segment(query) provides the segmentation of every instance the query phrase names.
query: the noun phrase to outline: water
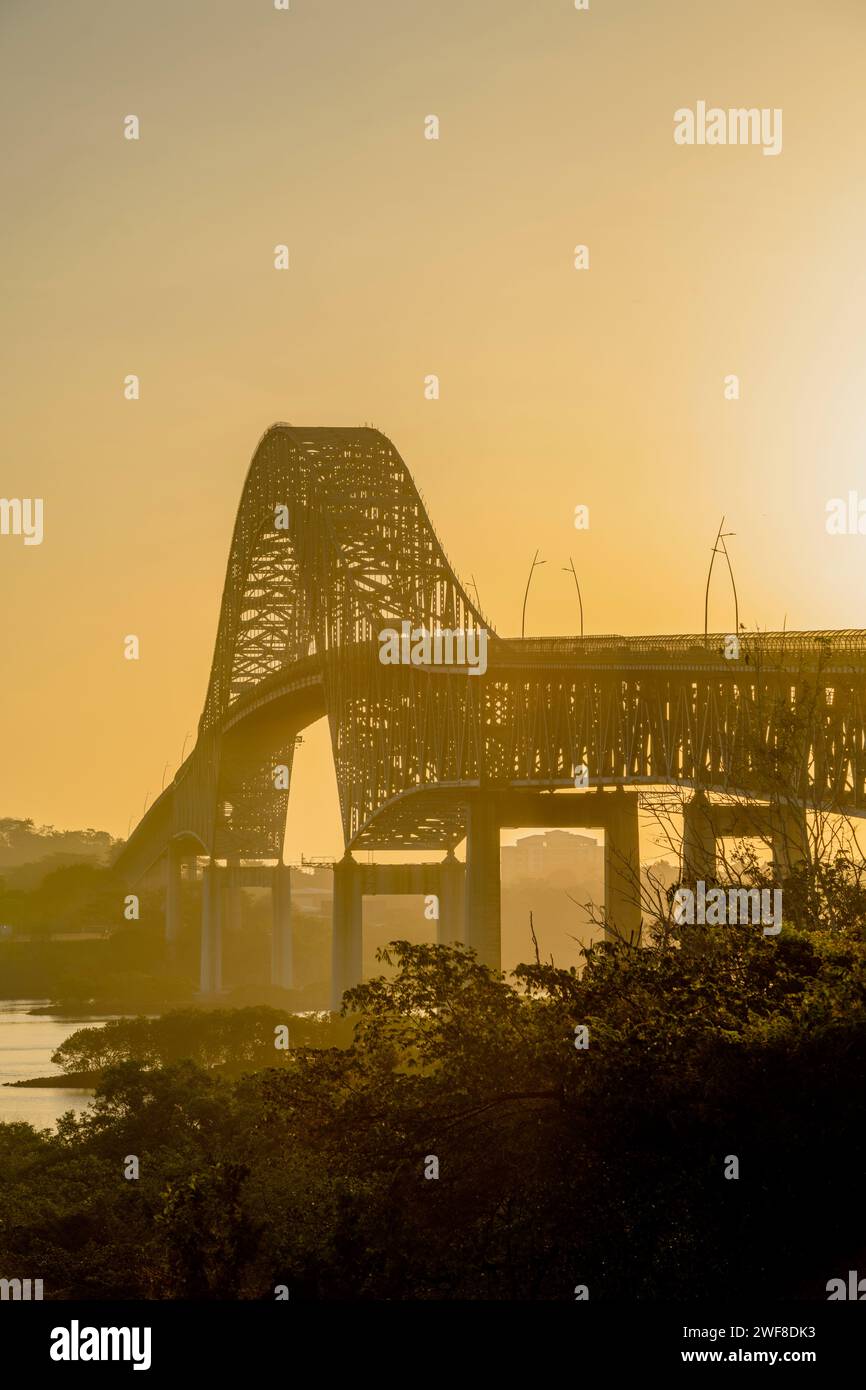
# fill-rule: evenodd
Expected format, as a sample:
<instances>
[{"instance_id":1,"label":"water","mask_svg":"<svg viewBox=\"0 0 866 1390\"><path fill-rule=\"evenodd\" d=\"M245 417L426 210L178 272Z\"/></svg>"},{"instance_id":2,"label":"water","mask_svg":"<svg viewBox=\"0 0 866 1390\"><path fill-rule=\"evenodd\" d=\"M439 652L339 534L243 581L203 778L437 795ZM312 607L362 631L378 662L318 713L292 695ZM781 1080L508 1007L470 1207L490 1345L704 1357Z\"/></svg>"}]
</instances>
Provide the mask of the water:
<instances>
[{"instance_id":1,"label":"water","mask_svg":"<svg viewBox=\"0 0 866 1390\"><path fill-rule=\"evenodd\" d=\"M62 1074L62 1068L51 1063L51 1055L70 1034L83 1027L104 1024L110 1016L106 1014L69 1017L58 1015L34 1015L28 1011L49 1004L50 1000L0 1000L0 1122L24 1121L38 1128L53 1128L61 1114L68 1110L80 1112L88 1105L93 1093L90 1089L60 1087L10 1088L2 1084L7 1082Z\"/></svg>"}]
</instances>

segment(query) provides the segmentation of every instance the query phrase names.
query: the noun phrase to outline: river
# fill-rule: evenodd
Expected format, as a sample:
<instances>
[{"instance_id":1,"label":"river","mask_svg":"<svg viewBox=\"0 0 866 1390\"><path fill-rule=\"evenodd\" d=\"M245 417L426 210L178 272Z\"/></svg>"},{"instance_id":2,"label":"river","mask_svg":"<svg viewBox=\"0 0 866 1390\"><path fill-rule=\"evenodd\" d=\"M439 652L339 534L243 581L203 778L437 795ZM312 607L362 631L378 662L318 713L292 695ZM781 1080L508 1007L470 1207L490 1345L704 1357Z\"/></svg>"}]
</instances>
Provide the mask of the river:
<instances>
[{"instance_id":1,"label":"river","mask_svg":"<svg viewBox=\"0 0 866 1390\"><path fill-rule=\"evenodd\" d=\"M0 1122L25 1121L37 1128L53 1128L65 1110L82 1111L92 1098L92 1090L58 1087L10 1088L3 1083L37 1077L62 1075L62 1069L51 1062L51 1055L68 1036L79 1028L104 1024L111 1015L34 1015L31 1010L48 1005L51 1000L0 1000Z\"/></svg>"}]
</instances>

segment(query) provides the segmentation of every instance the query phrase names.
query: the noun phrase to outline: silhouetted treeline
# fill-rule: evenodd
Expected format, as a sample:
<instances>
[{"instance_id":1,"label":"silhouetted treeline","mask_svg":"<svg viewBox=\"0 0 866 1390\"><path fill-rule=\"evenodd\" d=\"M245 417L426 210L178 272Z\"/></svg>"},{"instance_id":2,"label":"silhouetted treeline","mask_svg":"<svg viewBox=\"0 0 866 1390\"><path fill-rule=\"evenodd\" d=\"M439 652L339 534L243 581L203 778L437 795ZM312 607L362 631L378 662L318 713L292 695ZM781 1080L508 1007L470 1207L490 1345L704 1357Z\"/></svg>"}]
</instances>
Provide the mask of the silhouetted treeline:
<instances>
[{"instance_id":1,"label":"silhouetted treeline","mask_svg":"<svg viewBox=\"0 0 866 1390\"><path fill-rule=\"evenodd\" d=\"M78 863L49 869L44 866L29 866L41 869L39 881L27 889L11 886L6 879L0 877L0 920L21 932L29 934L46 934L63 931L110 929L122 924L125 885L110 869L90 863Z\"/></svg>"},{"instance_id":2,"label":"silhouetted treeline","mask_svg":"<svg viewBox=\"0 0 866 1390\"><path fill-rule=\"evenodd\" d=\"M29 863L52 855L88 859L105 863L112 850L121 842L106 832L90 828L82 830L58 830L51 826L36 826L32 819L5 818L0 818L0 869Z\"/></svg>"},{"instance_id":3,"label":"silhouetted treeline","mask_svg":"<svg viewBox=\"0 0 866 1390\"><path fill-rule=\"evenodd\" d=\"M866 950L860 914L836 923L832 901L810 932L789 927L771 939L754 927L714 927L683 942L670 931L645 947L603 946L589 950L583 975L539 963L521 967L511 981L496 978L461 949L396 943L390 952L397 972L359 987L349 998L356 1033L349 1047L296 1047L275 1066L230 1080L186 1059L155 1067L158 1057L124 1061L105 1073L94 1111L40 1136L24 1125L0 1126L0 1269L5 1277L43 1277L46 1298L273 1298L276 1285L287 1285L292 1299L441 1299L572 1300L581 1284L593 1299L656 1299L825 1297L824 1284L866 1258L861 1199L866 1146L862 1115L866 1038ZM124 1178L130 1155L138 1158L140 1177Z\"/></svg>"},{"instance_id":4,"label":"silhouetted treeline","mask_svg":"<svg viewBox=\"0 0 866 1390\"><path fill-rule=\"evenodd\" d=\"M331 1014L299 1016L269 1006L254 1006L237 1009L176 1009L160 1017L109 1020L102 1028L84 1027L69 1035L51 1057L64 1071L80 1076L87 1073L101 1073L124 1062L134 1062L146 1069L164 1068L180 1061L191 1061L203 1069L231 1077L288 1063L292 1051L302 1047L346 1046L352 1039L352 1027L347 1019Z\"/></svg>"}]
</instances>

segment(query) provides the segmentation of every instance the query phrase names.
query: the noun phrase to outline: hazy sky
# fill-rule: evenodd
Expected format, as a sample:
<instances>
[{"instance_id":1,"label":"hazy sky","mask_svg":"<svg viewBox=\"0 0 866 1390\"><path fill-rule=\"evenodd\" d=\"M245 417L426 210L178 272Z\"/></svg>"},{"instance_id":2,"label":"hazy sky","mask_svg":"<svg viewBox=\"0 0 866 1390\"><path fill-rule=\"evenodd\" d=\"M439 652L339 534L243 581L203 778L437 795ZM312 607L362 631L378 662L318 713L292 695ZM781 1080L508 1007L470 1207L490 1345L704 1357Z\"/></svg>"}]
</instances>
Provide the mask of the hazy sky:
<instances>
[{"instance_id":1,"label":"hazy sky","mask_svg":"<svg viewBox=\"0 0 866 1390\"><path fill-rule=\"evenodd\" d=\"M393 440L419 484L449 555L503 635L518 633L525 573L536 547L546 559L529 597L528 633L575 633L578 619L569 556L580 573L588 632L701 631L709 546L726 512L743 619L751 627L866 626L866 537L825 533L826 500L866 488L865 9L861 0L596 0L582 13L568 0L293 0L287 14L267 0L4 0L0 7L4 321L1 497L43 497L45 536L40 547L0 535L0 813L124 834L193 741L207 682L231 529L249 457L273 420L309 425L374 423ZM289 852L331 853L340 841L333 773L321 728L302 747L288 839ZM675 145L673 112L697 104L783 109L783 150ZM730 628L732 604L720 570L709 625ZM126 374L141 375L141 400L123 400ZM123 660L125 634L140 636L141 661ZM290 270L273 270L275 244L289 244ZM573 269L575 244L590 246L590 270ZM125 115L140 117L141 140L123 139ZM426 374L440 375L441 399L424 400ZM590 531L574 531L574 507L590 507ZM724 399L724 378L740 376L741 400ZM441 120L439 141L423 138L428 114Z\"/></svg>"}]
</instances>

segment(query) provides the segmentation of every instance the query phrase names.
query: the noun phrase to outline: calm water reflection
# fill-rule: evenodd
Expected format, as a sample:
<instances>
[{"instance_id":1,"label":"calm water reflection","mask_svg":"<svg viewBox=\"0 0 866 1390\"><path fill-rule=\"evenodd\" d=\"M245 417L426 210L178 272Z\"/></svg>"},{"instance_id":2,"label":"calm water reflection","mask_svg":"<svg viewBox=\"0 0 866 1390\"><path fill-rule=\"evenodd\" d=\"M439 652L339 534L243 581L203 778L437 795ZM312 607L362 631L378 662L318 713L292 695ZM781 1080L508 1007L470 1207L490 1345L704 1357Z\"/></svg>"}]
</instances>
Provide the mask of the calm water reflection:
<instances>
[{"instance_id":1,"label":"calm water reflection","mask_svg":"<svg viewBox=\"0 0 866 1390\"><path fill-rule=\"evenodd\" d=\"M3 1083L29 1078L62 1074L62 1069L51 1063L51 1055L70 1034L82 1027L103 1024L110 1016L104 1014L74 1017L33 1015L30 1010L47 1005L49 1000L0 1000L0 1122L25 1121L37 1128L54 1127L59 1116L69 1109L80 1112L89 1102L93 1093L88 1090L59 1088L8 1088Z\"/></svg>"}]
</instances>

